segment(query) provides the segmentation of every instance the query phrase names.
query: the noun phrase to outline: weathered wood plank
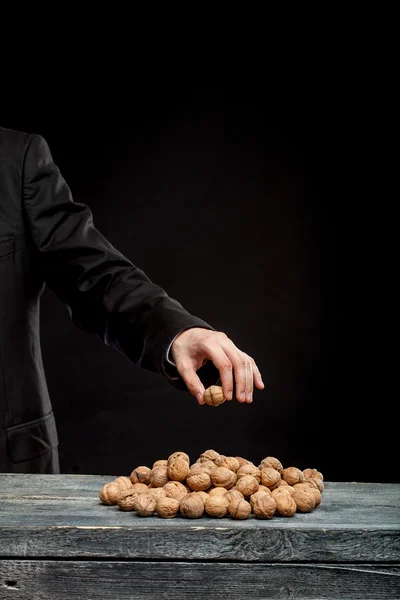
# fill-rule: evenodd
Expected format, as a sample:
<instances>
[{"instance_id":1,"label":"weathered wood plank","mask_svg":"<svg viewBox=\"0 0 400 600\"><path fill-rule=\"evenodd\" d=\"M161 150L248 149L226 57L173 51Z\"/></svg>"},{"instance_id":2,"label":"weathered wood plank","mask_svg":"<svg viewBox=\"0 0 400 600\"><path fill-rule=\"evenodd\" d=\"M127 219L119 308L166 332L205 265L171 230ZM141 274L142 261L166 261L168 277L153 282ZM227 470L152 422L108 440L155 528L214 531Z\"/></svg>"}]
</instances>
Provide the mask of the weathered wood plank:
<instances>
[{"instance_id":1,"label":"weathered wood plank","mask_svg":"<svg viewBox=\"0 0 400 600\"><path fill-rule=\"evenodd\" d=\"M322 504L310 514L298 514L289 519L276 517L269 521L260 521L252 518L247 521L235 521L229 518L215 520L204 517L196 521L180 518L166 520L155 517L146 519L140 518L134 513L126 513L115 507L107 507L100 504L97 493L105 481L110 481L112 477L61 475L2 475L0 481L0 557L103 557L147 559L237 560L250 561L302 561L307 560L331 562L364 561L398 561L400 554L400 485L388 484L326 483Z\"/></svg>"},{"instance_id":2,"label":"weathered wood plank","mask_svg":"<svg viewBox=\"0 0 400 600\"><path fill-rule=\"evenodd\" d=\"M253 564L166 562L146 563L141 562L67 561L0 561L0 597L5 600L81 600L85 598L100 598L104 600L147 600L151 599L202 600L209 597L217 599L243 600L248 597L253 600L276 599L307 600L398 600L400 596L400 568L392 565L365 565L361 567L344 565L311 565Z\"/></svg>"},{"instance_id":3,"label":"weathered wood plank","mask_svg":"<svg viewBox=\"0 0 400 600\"><path fill-rule=\"evenodd\" d=\"M400 527L400 484L361 483L351 482L326 482L323 498L324 514L320 520L320 512L314 511L311 515L307 515L307 524L312 520L314 525L321 525L321 519L329 526L354 526L355 520L360 527L371 526L384 528L392 524ZM0 506L5 506L4 501L32 500L73 499L98 500L99 491L106 482L114 480L115 476L81 475L43 475L21 474L0 474ZM87 502L91 515L93 510L93 503ZM35 511L36 502L30 508L29 512ZM12 504L10 512L14 512ZM293 527L291 522L288 526Z\"/></svg>"},{"instance_id":4,"label":"weathered wood plank","mask_svg":"<svg viewBox=\"0 0 400 600\"><path fill-rule=\"evenodd\" d=\"M400 534L396 531L335 530L311 529L294 530L268 527L269 523L257 522L257 528L241 527L238 522L227 522L202 525L191 524L179 529L151 524L146 520L149 524L140 528L87 526L77 527L24 527L0 528L0 557L33 558L37 557L90 558L131 558L145 560L233 560L259 562L275 561L284 562L309 561L324 562L361 562L398 561L400 554Z\"/></svg>"},{"instance_id":5,"label":"weathered wood plank","mask_svg":"<svg viewBox=\"0 0 400 600\"><path fill-rule=\"evenodd\" d=\"M50 524L54 526L68 526L97 525L101 527L132 526L139 527L148 525L133 512L127 513L114 506L103 506L98 498L88 497L84 498L74 497L60 499L53 496L34 496L11 499L0 499L0 526L24 525L29 526L45 526ZM378 505L374 508L349 505L344 497L342 502L335 491L327 489L320 506L310 513L296 513L293 518L275 518L267 522L265 526L286 529L322 528L343 530L357 528L361 529L400 530L399 510L388 504L383 508ZM155 516L150 520L161 527L183 528L188 520L180 517L165 521ZM256 519L252 514L243 526L256 527ZM232 522L231 517L226 517L218 523ZM202 524L206 521L216 523L204 516L200 520Z\"/></svg>"},{"instance_id":6,"label":"weathered wood plank","mask_svg":"<svg viewBox=\"0 0 400 600\"><path fill-rule=\"evenodd\" d=\"M78 526L86 524L86 518L95 523L97 518L99 526L123 526L131 523L132 512L128 515L114 507L105 507L100 504L98 494L103 483L110 479L96 476L51 476L13 475L5 476L0 474L0 526L21 525L64 525ZM293 519L279 519L279 528L309 528L318 527L343 529L347 527L365 529L400 529L400 484L354 484L328 482L325 487L322 504L310 514L296 514ZM182 520L163 521L156 519L162 527L179 527ZM40 477L40 482L36 481L35 477ZM23 484L21 477L28 483ZM277 519L273 519L274 527ZM136 521L134 526L140 526Z\"/></svg>"},{"instance_id":7,"label":"weathered wood plank","mask_svg":"<svg viewBox=\"0 0 400 600\"><path fill-rule=\"evenodd\" d=\"M0 499L35 496L46 496L59 498L80 497L86 497L97 499L101 488L105 483L112 481L117 477L114 475L72 475L68 474L54 475L28 474L0 474Z\"/></svg>"}]
</instances>

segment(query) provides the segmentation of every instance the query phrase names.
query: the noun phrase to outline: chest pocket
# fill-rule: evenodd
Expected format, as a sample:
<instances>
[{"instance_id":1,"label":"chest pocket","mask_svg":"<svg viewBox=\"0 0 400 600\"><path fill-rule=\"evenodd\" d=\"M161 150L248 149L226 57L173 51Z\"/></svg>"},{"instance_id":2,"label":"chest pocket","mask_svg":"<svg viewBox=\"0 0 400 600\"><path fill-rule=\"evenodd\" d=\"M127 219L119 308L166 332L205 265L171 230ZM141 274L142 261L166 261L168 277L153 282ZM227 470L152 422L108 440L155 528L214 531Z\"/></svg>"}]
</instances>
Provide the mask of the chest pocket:
<instances>
[{"instance_id":1,"label":"chest pocket","mask_svg":"<svg viewBox=\"0 0 400 600\"><path fill-rule=\"evenodd\" d=\"M14 254L16 245L15 244L15 238L13 234L6 234L4 235L0 235L0 260L5 257Z\"/></svg>"}]
</instances>

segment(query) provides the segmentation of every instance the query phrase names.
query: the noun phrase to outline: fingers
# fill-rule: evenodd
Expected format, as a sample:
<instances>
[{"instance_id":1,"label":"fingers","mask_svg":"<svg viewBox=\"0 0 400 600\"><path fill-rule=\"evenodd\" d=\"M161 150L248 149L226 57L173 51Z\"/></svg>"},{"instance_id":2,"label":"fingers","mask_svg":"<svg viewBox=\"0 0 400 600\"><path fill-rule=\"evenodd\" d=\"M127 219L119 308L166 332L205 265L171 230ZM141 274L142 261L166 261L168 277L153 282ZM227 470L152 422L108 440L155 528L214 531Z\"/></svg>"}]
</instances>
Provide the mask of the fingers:
<instances>
[{"instance_id":1,"label":"fingers","mask_svg":"<svg viewBox=\"0 0 400 600\"><path fill-rule=\"evenodd\" d=\"M244 396L246 403L251 403L253 400L253 389L254 385L252 365L246 354L246 366L244 388L242 392L242 399Z\"/></svg>"},{"instance_id":2,"label":"fingers","mask_svg":"<svg viewBox=\"0 0 400 600\"><path fill-rule=\"evenodd\" d=\"M260 389L264 388L260 372L253 358L238 349L228 337L223 332L208 332L206 336L202 330L200 338L195 340L194 351L187 352L188 339L193 344L191 338L196 332L192 329L186 336L186 347L184 344L179 354L180 345L175 347L175 359L178 371L191 394L197 398L199 404L204 404L204 387L196 372L205 358L212 360L219 372L225 400L233 400L234 383L235 382L237 400L242 403L252 403L254 386ZM199 337L199 331L196 336Z\"/></svg>"},{"instance_id":3,"label":"fingers","mask_svg":"<svg viewBox=\"0 0 400 600\"><path fill-rule=\"evenodd\" d=\"M221 380L221 384L223 389L224 398L229 401L233 399L233 383L232 364L228 357L221 346L215 344L210 347L208 353L210 358L219 371Z\"/></svg>"},{"instance_id":4,"label":"fingers","mask_svg":"<svg viewBox=\"0 0 400 600\"><path fill-rule=\"evenodd\" d=\"M244 402L251 403L253 399L253 395L254 383L259 389L263 389L264 387L259 370L253 358L242 352L228 339L228 343L224 345L224 349L232 364L235 373L236 391L236 397L239 402Z\"/></svg>"},{"instance_id":5,"label":"fingers","mask_svg":"<svg viewBox=\"0 0 400 600\"><path fill-rule=\"evenodd\" d=\"M262 380L261 374L253 358L248 356L249 360L251 361L253 373L254 383L258 389L264 389L264 384Z\"/></svg>"},{"instance_id":6,"label":"fingers","mask_svg":"<svg viewBox=\"0 0 400 600\"><path fill-rule=\"evenodd\" d=\"M233 398L233 370L236 386L236 397L239 402L252 402L253 388L254 381L252 360L244 353L238 350L227 336L221 336L219 340L215 339L207 341L206 351L208 356L220 372L221 382L224 396L228 401Z\"/></svg>"},{"instance_id":7,"label":"fingers","mask_svg":"<svg viewBox=\"0 0 400 600\"><path fill-rule=\"evenodd\" d=\"M239 402L244 403L244 402L251 403L252 401L253 387L253 366L249 357L238 349L229 338L226 337L221 343L225 353L229 359L234 372L236 388L236 397Z\"/></svg>"},{"instance_id":8,"label":"fingers","mask_svg":"<svg viewBox=\"0 0 400 600\"><path fill-rule=\"evenodd\" d=\"M190 363L184 363L179 366L177 364L177 369L179 373L184 381L187 387L189 392L195 397L200 405L205 404L204 397L205 389L201 381L197 375L194 365Z\"/></svg>"},{"instance_id":9,"label":"fingers","mask_svg":"<svg viewBox=\"0 0 400 600\"><path fill-rule=\"evenodd\" d=\"M235 374L236 390L237 401L251 403L253 399L253 371L251 362L246 354L237 350L232 356L232 362Z\"/></svg>"}]
</instances>

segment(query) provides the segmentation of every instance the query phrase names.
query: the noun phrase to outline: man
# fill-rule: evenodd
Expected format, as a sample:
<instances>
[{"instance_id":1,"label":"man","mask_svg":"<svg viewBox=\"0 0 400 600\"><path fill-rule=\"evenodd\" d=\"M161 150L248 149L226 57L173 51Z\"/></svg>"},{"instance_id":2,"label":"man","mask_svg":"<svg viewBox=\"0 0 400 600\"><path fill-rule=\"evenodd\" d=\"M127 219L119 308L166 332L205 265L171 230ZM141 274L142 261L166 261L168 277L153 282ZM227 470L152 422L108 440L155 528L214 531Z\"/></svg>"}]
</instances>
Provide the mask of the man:
<instances>
[{"instance_id":1,"label":"man","mask_svg":"<svg viewBox=\"0 0 400 600\"><path fill-rule=\"evenodd\" d=\"M0 128L0 472L59 473L57 429L47 388L40 349L39 320L40 297L47 284L69 309L72 321L79 328L97 335L104 343L122 353L138 366L163 375L178 389L187 390L202 404L205 387L216 383L220 378L226 400L233 399L234 381L236 397L239 402L252 402L253 382L260 390L264 387L255 361L238 349L228 337L188 312L111 245L94 226L91 212L87 206L74 202L68 186L53 161L49 147L43 137Z\"/></svg>"}]
</instances>

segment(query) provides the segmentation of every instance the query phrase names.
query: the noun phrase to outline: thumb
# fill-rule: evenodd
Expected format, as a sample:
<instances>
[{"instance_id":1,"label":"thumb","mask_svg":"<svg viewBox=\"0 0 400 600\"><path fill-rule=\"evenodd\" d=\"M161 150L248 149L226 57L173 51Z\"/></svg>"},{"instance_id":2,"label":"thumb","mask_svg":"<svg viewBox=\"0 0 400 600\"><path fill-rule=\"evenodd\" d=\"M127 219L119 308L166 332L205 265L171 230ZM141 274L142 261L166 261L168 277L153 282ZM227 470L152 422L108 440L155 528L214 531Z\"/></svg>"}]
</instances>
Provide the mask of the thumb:
<instances>
[{"instance_id":1,"label":"thumb","mask_svg":"<svg viewBox=\"0 0 400 600\"><path fill-rule=\"evenodd\" d=\"M204 397L205 389L202 383L193 367L186 368L188 369L183 369L180 374L185 383L187 387L189 392L195 397L200 405L204 404Z\"/></svg>"}]
</instances>

